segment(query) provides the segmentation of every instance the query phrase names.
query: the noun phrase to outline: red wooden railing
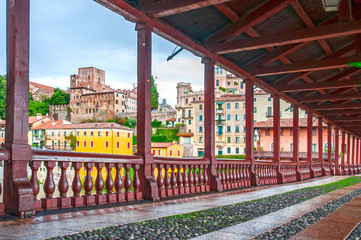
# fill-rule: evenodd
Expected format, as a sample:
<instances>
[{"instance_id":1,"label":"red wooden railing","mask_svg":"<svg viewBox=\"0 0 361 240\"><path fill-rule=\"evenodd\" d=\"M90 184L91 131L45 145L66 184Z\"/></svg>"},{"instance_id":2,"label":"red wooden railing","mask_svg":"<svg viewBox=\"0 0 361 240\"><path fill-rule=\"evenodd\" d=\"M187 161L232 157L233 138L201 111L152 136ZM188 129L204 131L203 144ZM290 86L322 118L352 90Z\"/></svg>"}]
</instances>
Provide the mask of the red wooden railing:
<instances>
[{"instance_id":1,"label":"red wooden railing","mask_svg":"<svg viewBox=\"0 0 361 240\"><path fill-rule=\"evenodd\" d=\"M277 182L277 171L278 167L277 163L273 162L257 161L256 160L255 168L255 172L258 176L260 186L261 185L276 184Z\"/></svg>"},{"instance_id":2,"label":"red wooden railing","mask_svg":"<svg viewBox=\"0 0 361 240\"><path fill-rule=\"evenodd\" d=\"M217 170L217 175L221 182L222 188L223 190L240 188L247 187L251 185L250 174L250 169L251 163L247 161L241 160L218 159Z\"/></svg>"},{"instance_id":3,"label":"red wooden railing","mask_svg":"<svg viewBox=\"0 0 361 240\"><path fill-rule=\"evenodd\" d=\"M298 165L299 171L299 172L303 180L308 179L312 177L310 168L311 166L312 165L307 162L300 162L299 167Z\"/></svg>"},{"instance_id":4,"label":"red wooden railing","mask_svg":"<svg viewBox=\"0 0 361 240\"><path fill-rule=\"evenodd\" d=\"M293 162L282 162L281 167L280 165L281 173L282 173L284 178L284 182L292 182L297 181L297 163Z\"/></svg>"}]
</instances>

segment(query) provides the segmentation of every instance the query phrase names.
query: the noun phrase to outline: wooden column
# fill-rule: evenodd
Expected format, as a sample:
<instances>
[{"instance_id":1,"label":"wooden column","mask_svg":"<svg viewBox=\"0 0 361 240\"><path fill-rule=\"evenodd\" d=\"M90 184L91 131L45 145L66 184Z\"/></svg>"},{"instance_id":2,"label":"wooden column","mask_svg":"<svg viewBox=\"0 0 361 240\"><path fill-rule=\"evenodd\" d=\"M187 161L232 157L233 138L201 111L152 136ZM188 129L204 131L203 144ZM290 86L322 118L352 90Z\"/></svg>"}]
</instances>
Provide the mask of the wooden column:
<instances>
[{"instance_id":1,"label":"wooden column","mask_svg":"<svg viewBox=\"0 0 361 240\"><path fill-rule=\"evenodd\" d=\"M328 123L327 126L327 149L328 163L332 165L332 137L331 139L332 135L332 128L330 123Z\"/></svg>"},{"instance_id":2,"label":"wooden column","mask_svg":"<svg viewBox=\"0 0 361 240\"><path fill-rule=\"evenodd\" d=\"M152 175L153 156L151 152L151 43L151 27L143 23L136 25L137 37L138 37L137 48L138 51L137 56L138 60L137 71L138 76L137 91L137 153L135 153L144 159L144 164L140 169L141 187L140 192L142 192L145 199L155 201L159 200L158 187L156 182Z\"/></svg>"},{"instance_id":3,"label":"wooden column","mask_svg":"<svg viewBox=\"0 0 361 240\"><path fill-rule=\"evenodd\" d=\"M295 105L293 105L293 130L292 128L293 134L293 162L296 162L297 164L297 180L299 181L303 181L301 172L300 174L299 163L300 165L299 158L299 107Z\"/></svg>"},{"instance_id":4,"label":"wooden column","mask_svg":"<svg viewBox=\"0 0 361 240\"><path fill-rule=\"evenodd\" d=\"M310 167L311 177L315 177L314 172L312 166L313 162L312 157L312 129L313 127L312 114L313 113L309 112L307 114L307 161L310 165Z\"/></svg>"},{"instance_id":5,"label":"wooden column","mask_svg":"<svg viewBox=\"0 0 361 240\"><path fill-rule=\"evenodd\" d=\"M342 131L341 147L342 156L341 159L341 173L342 175L345 174L345 155L346 151L345 138L345 133L346 132Z\"/></svg>"},{"instance_id":6,"label":"wooden column","mask_svg":"<svg viewBox=\"0 0 361 240\"><path fill-rule=\"evenodd\" d=\"M335 164L334 162L335 166L335 175L342 175L340 174L339 159L339 129L337 128L334 129L335 137L335 152L334 150Z\"/></svg>"},{"instance_id":7,"label":"wooden column","mask_svg":"<svg viewBox=\"0 0 361 240\"><path fill-rule=\"evenodd\" d=\"M360 172L358 171L358 167L359 151L359 140L357 137L356 142L356 144L355 149L356 147L355 152L356 150L356 156L354 162L354 168L356 171L356 173Z\"/></svg>"},{"instance_id":8,"label":"wooden column","mask_svg":"<svg viewBox=\"0 0 361 240\"><path fill-rule=\"evenodd\" d=\"M282 175L280 167L281 166L280 153L280 101L279 96L275 95L273 95L273 145L274 146L273 153L273 161L277 163L278 167L277 175L277 179L278 183L284 183L283 175Z\"/></svg>"},{"instance_id":9,"label":"wooden column","mask_svg":"<svg viewBox=\"0 0 361 240\"><path fill-rule=\"evenodd\" d=\"M7 75L6 124L5 128L6 134L4 147L7 148L10 154L10 161L5 161L4 168L4 195L5 211L22 217L35 214L34 197L31 183L29 181L29 177L27 173L27 167L28 161L32 159L32 153L31 148L28 144L28 116L29 74L29 27L30 1L11 0L13 1L7 1Z\"/></svg>"},{"instance_id":10,"label":"wooden column","mask_svg":"<svg viewBox=\"0 0 361 240\"><path fill-rule=\"evenodd\" d=\"M209 170L210 178L210 189L213 191L222 191L221 180L217 176L217 160L215 156L215 110L214 77L214 60L209 58L203 58L202 61L204 65L204 85L205 89L204 94L204 141L205 154L204 157L210 161Z\"/></svg>"},{"instance_id":11,"label":"wooden column","mask_svg":"<svg viewBox=\"0 0 361 240\"><path fill-rule=\"evenodd\" d=\"M351 169L350 166L351 150L351 138L350 134L347 134L347 159L346 163L348 167L347 166L348 170L348 174L350 174Z\"/></svg>"},{"instance_id":12,"label":"wooden column","mask_svg":"<svg viewBox=\"0 0 361 240\"><path fill-rule=\"evenodd\" d=\"M318 162L324 163L323 162L323 122L322 118L319 117L318 120Z\"/></svg>"},{"instance_id":13,"label":"wooden column","mask_svg":"<svg viewBox=\"0 0 361 240\"><path fill-rule=\"evenodd\" d=\"M359 146L359 158L357 162L358 173L359 172L360 173L361 158L361 140L358 142L360 143Z\"/></svg>"},{"instance_id":14,"label":"wooden column","mask_svg":"<svg viewBox=\"0 0 361 240\"><path fill-rule=\"evenodd\" d=\"M354 170L355 154L355 138L354 136L350 136L352 137L352 141L351 152L352 153L351 155L350 166L351 164L352 173L355 173Z\"/></svg>"},{"instance_id":15,"label":"wooden column","mask_svg":"<svg viewBox=\"0 0 361 240\"><path fill-rule=\"evenodd\" d=\"M259 186L258 177L255 172L254 146L254 86L253 82L248 79L244 80L246 87L245 99L246 107L245 111L246 117L246 160L250 161L251 163L251 172L250 170L251 184L254 186Z\"/></svg>"}]
</instances>

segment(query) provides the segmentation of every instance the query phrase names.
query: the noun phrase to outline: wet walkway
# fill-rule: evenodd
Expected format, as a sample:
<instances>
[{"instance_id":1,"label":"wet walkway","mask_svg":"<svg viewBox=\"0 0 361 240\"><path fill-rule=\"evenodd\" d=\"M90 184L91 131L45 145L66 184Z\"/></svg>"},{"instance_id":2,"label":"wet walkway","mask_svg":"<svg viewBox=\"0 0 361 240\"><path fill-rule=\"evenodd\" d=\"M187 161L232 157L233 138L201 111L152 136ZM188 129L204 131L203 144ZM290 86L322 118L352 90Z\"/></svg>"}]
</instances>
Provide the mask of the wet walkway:
<instances>
[{"instance_id":1,"label":"wet walkway","mask_svg":"<svg viewBox=\"0 0 361 240\"><path fill-rule=\"evenodd\" d=\"M212 194L194 197L158 202L149 202L133 205L94 210L90 210L68 213L63 213L45 216L38 216L27 219L19 219L0 222L0 239L41 239L64 235L116 225L146 220L195 211L247 201L258 199L302 188L321 185L333 182L349 177L350 176L332 176L323 178L288 184L254 188L256 189L250 192L240 191L227 192L219 194ZM332 200L346 192L341 189L336 191L278 211L259 218L211 233L201 236L195 239L230 239L231 237L235 239L248 239L270 229L299 216Z\"/></svg>"}]
</instances>

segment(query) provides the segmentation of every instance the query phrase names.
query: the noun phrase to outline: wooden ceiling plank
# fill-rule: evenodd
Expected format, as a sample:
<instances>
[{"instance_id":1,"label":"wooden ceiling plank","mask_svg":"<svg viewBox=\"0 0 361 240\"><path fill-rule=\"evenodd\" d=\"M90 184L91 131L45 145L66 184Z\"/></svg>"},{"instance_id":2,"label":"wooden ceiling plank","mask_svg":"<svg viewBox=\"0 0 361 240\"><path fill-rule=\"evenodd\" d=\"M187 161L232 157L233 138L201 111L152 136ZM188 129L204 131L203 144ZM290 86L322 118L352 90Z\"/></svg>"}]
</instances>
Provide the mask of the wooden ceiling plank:
<instances>
[{"instance_id":1,"label":"wooden ceiling plank","mask_svg":"<svg viewBox=\"0 0 361 240\"><path fill-rule=\"evenodd\" d=\"M153 18L159 18L180 13L193 10L227 2L232 0L181 0L183 1L175 0L160 0L160 1L148 3L144 4L144 6L141 10L149 16Z\"/></svg>"},{"instance_id":2,"label":"wooden ceiling plank","mask_svg":"<svg viewBox=\"0 0 361 240\"><path fill-rule=\"evenodd\" d=\"M265 76L281 74L293 73L298 72L313 71L343 67L349 67L349 63L353 62L357 62L361 61L361 56L352 56L350 57L325 59L317 61L288 64L276 66L258 68L254 70L250 71L250 73L256 76Z\"/></svg>"},{"instance_id":3,"label":"wooden ceiling plank","mask_svg":"<svg viewBox=\"0 0 361 240\"><path fill-rule=\"evenodd\" d=\"M252 38L239 40L235 40L224 43L221 43L217 45L212 47L211 50L219 54L223 54L257 49L269 47L279 46L289 44L298 43L317 40L322 39L332 38L360 33L361 33L361 20L357 20L344 23L339 23L322 26L311 28L295 30L295 31L274 34Z\"/></svg>"},{"instance_id":4,"label":"wooden ceiling plank","mask_svg":"<svg viewBox=\"0 0 361 240\"><path fill-rule=\"evenodd\" d=\"M329 104L325 105L309 104L310 107L315 110L336 110L336 109L340 110L345 109L361 109L361 103L350 103L346 104Z\"/></svg>"},{"instance_id":5,"label":"wooden ceiling plank","mask_svg":"<svg viewBox=\"0 0 361 240\"><path fill-rule=\"evenodd\" d=\"M359 92L355 93L347 94L331 94L314 97L309 97L302 99L298 100L303 103L314 102L330 101L335 100L340 100L357 99L361 99L361 93Z\"/></svg>"}]
</instances>

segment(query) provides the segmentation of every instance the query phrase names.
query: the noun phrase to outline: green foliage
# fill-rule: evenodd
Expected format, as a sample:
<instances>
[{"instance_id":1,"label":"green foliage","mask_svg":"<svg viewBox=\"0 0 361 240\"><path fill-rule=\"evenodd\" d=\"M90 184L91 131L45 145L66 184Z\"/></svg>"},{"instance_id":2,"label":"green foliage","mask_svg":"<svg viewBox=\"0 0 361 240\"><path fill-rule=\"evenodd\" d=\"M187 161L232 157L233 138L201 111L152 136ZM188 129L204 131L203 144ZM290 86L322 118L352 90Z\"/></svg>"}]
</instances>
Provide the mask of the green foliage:
<instances>
[{"instance_id":1,"label":"green foliage","mask_svg":"<svg viewBox=\"0 0 361 240\"><path fill-rule=\"evenodd\" d=\"M155 133L155 135L156 135L166 136L166 142L173 142L174 140L177 141L179 140L179 137L176 135L179 133L179 129L177 128L158 128Z\"/></svg>"},{"instance_id":2,"label":"green foliage","mask_svg":"<svg viewBox=\"0 0 361 240\"><path fill-rule=\"evenodd\" d=\"M181 126L185 126L185 124L183 123L178 123L174 126L178 127Z\"/></svg>"},{"instance_id":3,"label":"green foliage","mask_svg":"<svg viewBox=\"0 0 361 240\"><path fill-rule=\"evenodd\" d=\"M54 89L54 94L52 96L48 101L49 105L62 105L69 104L70 99L70 95L66 93L58 88Z\"/></svg>"},{"instance_id":4,"label":"green foliage","mask_svg":"<svg viewBox=\"0 0 361 240\"><path fill-rule=\"evenodd\" d=\"M166 136L158 135L152 135L151 138L151 142L166 142L167 138Z\"/></svg>"},{"instance_id":5,"label":"green foliage","mask_svg":"<svg viewBox=\"0 0 361 240\"><path fill-rule=\"evenodd\" d=\"M46 102L38 101L29 101L29 116L36 116L37 113L41 113L39 114L46 115L48 112L49 114L49 108L47 103Z\"/></svg>"},{"instance_id":6,"label":"green foliage","mask_svg":"<svg viewBox=\"0 0 361 240\"><path fill-rule=\"evenodd\" d=\"M0 75L0 117L1 119L5 119L6 115L6 82L7 76L5 75Z\"/></svg>"},{"instance_id":7,"label":"green foliage","mask_svg":"<svg viewBox=\"0 0 361 240\"><path fill-rule=\"evenodd\" d=\"M151 127L155 128L163 126L162 125L162 121L157 121L159 120L155 119L151 122Z\"/></svg>"},{"instance_id":8,"label":"green foliage","mask_svg":"<svg viewBox=\"0 0 361 240\"><path fill-rule=\"evenodd\" d=\"M221 92L226 92L226 89L223 87L219 87L219 90L223 91Z\"/></svg>"},{"instance_id":9,"label":"green foliage","mask_svg":"<svg viewBox=\"0 0 361 240\"><path fill-rule=\"evenodd\" d=\"M246 156L244 155L216 155L216 158L220 158L231 159L245 159Z\"/></svg>"},{"instance_id":10,"label":"green foliage","mask_svg":"<svg viewBox=\"0 0 361 240\"><path fill-rule=\"evenodd\" d=\"M65 140L70 140L70 146L72 150L75 150L76 148L77 139L76 136L75 136L71 134L69 136L65 136Z\"/></svg>"},{"instance_id":11,"label":"green foliage","mask_svg":"<svg viewBox=\"0 0 361 240\"><path fill-rule=\"evenodd\" d=\"M158 109L158 102L159 94L155 86L154 79L153 75L152 77L151 75L151 109L154 110Z\"/></svg>"},{"instance_id":12,"label":"green foliage","mask_svg":"<svg viewBox=\"0 0 361 240\"><path fill-rule=\"evenodd\" d=\"M107 122L111 122L116 123L116 120L114 119L109 119L105 121Z\"/></svg>"},{"instance_id":13,"label":"green foliage","mask_svg":"<svg viewBox=\"0 0 361 240\"><path fill-rule=\"evenodd\" d=\"M135 118L129 119L127 118L124 123L124 125L125 127L134 128L136 127L136 120Z\"/></svg>"},{"instance_id":14,"label":"green foliage","mask_svg":"<svg viewBox=\"0 0 361 240\"><path fill-rule=\"evenodd\" d=\"M234 85L239 85L239 83L238 82L234 82Z\"/></svg>"},{"instance_id":15,"label":"green foliage","mask_svg":"<svg viewBox=\"0 0 361 240\"><path fill-rule=\"evenodd\" d=\"M135 135L133 135L133 145L137 145L137 136Z\"/></svg>"}]
</instances>

